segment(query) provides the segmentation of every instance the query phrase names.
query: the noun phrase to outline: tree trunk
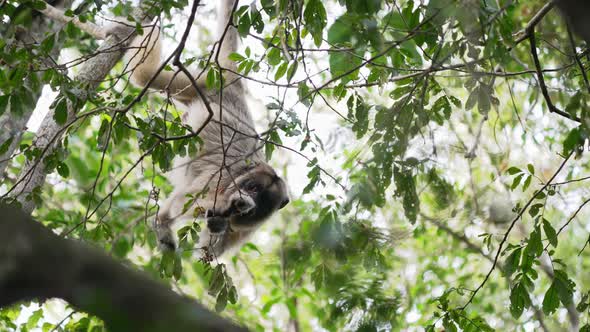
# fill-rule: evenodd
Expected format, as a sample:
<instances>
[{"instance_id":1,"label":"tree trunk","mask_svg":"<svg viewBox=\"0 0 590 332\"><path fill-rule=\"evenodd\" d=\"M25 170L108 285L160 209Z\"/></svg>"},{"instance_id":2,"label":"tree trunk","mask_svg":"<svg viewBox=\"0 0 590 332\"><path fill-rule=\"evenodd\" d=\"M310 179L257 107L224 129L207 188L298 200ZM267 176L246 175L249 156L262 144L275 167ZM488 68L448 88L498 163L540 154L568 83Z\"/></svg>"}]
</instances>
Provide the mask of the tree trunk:
<instances>
[{"instance_id":1,"label":"tree trunk","mask_svg":"<svg viewBox=\"0 0 590 332\"><path fill-rule=\"evenodd\" d=\"M585 40L588 45L590 45L590 1L586 0L556 0L556 4L568 21L572 26L577 33Z\"/></svg>"}]
</instances>

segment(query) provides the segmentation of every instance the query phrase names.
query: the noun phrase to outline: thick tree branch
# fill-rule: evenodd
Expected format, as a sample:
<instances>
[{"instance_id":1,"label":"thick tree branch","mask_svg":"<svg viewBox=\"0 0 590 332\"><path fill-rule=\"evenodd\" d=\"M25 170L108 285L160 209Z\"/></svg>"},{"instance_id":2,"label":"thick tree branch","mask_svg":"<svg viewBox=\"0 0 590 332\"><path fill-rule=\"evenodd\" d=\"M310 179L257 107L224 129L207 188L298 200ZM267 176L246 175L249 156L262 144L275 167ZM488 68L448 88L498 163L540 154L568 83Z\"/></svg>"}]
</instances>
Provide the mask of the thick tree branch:
<instances>
[{"instance_id":1,"label":"thick tree branch","mask_svg":"<svg viewBox=\"0 0 590 332\"><path fill-rule=\"evenodd\" d=\"M533 33L535 28L548 12L549 13L554 6L554 1L548 1L531 19L526 25L524 29L520 32L518 37L515 40L515 44L519 44L525 40Z\"/></svg>"},{"instance_id":2,"label":"thick tree branch","mask_svg":"<svg viewBox=\"0 0 590 332\"><path fill-rule=\"evenodd\" d=\"M62 298L77 308L101 318L112 331L144 331L148 332L169 331L243 331L247 330L214 314L198 303L175 293L162 284L116 261L104 254L78 241L61 238L50 231L18 209L0 204L0 307L31 299Z\"/></svg>"},{"instance_id":3,"label":"thick tree branch","mask_svg":"<svg viewBox=\"0 0 590 332\"><path fill-rule=\"evenodd\" d=\"M65 15L64 11L58 9L54 7L49 4L46 4L46 8L42 10L39 10L39 12L52 19L60 22L66 24L70 22L83 31L100 40L103 40L107 38L107 34L105 30L101 27L91 22L82 22L76 17L69 17Z\"/></svg>"}]
</instances>

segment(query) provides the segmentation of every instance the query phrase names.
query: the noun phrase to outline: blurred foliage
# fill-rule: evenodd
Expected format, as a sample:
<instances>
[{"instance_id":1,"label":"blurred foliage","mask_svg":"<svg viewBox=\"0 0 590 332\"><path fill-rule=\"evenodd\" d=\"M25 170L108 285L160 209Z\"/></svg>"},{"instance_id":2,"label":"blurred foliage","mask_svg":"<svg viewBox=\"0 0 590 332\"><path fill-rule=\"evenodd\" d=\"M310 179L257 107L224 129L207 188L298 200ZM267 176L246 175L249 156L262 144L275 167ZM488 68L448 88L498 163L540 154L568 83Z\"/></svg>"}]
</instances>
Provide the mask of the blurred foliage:
<instances>
[{"instance_id":1,"label":"blurred foliage","mask_svg":"<svg viewBox=\"0 0 590 332\"><path fill-rule=\"evenodd\" d=\"M239 250L213 262L196 259L201 221L179 226L180 252L161 255L149 226L170 186L162 174L172 167L173 158L198 153L199 138L161 139L189 134L173 104L154 94L135 102L139 90L129 85L120 64L92 96L51 156L31 147L35 134L26 134L0 186L0 193L9 193L25 160L40 160L49 174L47 184L29 196L39 204L35 216L56 233L95 244L124 262L128 262L254 330L455 331L553 331L575 329L589 331L589 230L586 211L588 162L583 148L590 129L587 44L569 35L563 19L553 9L534 26L538 55L550 99L564 114L551 113L541 92L525 26L546 2L529 0L337 0L259 0L239 5L233 17L244 47L230 57L248 81L251 98L267 103L266 112L254 107L266 145L266 154L291 182L293 201ZM25 78L61 93L51 106L57 110L55 120L62 123L66 102L77 102L70 91L81 88L70 77L84 57L49 67L46 60L55 43L55 34L28 46L16 43L11 32L28 29L31 10L44 7L41 0L0 1L0 19L13 27L0 40L0 113L18 114L35 104L21 84ZM0 330L104 331L101 320L64 308L62 302L48 301L40 306L28 303L0 310ZM143 1L162 21L164 33L172 44L185 28L188 1ZM106 15L128 16L131 2L93 0L67 12L83 21L99 22ZM214 37L207 19L194 25L192 39L184 53L187 63L205 64ZM91 57L98 42L68 23L61 30L66 48ZM209 63L206 73L208 86L216 86L222 70ZM196 14L205 17L214 12L210 3ZM563 162L564 168L552 183L548 182Z\"/></svg>"}]
</instances>

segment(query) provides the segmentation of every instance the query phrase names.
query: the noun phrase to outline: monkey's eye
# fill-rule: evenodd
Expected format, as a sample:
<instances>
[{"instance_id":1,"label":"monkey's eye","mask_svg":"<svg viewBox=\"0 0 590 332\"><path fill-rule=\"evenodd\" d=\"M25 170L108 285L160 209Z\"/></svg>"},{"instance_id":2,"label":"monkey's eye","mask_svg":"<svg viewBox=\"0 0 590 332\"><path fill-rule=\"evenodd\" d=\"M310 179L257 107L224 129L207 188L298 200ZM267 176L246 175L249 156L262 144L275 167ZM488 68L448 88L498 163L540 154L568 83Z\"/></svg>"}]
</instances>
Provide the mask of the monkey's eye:
<instances>
[{"instance_id":1,"label":"monkey's eye","mask_svg":"<svg viewBox=\"0 0 590 332\"><path fill-rule=\"evenodd\" d=\"M259 192L261 188L260 184L259 184L255 182L249 182L243 186L243 189L249 192Z\"/></svg>"}]
</instances>

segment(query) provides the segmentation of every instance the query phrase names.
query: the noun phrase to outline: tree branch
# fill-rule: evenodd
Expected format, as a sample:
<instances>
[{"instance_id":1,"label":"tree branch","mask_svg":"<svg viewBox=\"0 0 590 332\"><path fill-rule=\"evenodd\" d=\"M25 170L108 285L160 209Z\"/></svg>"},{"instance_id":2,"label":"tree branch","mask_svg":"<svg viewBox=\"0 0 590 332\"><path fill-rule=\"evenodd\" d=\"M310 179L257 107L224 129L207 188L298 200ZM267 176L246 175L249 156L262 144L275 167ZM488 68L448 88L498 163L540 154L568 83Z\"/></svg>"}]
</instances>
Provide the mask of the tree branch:
<instances>
[{"instance_id":1,"label":"tree branch","mask_svg":"<svg viewBox=\"0 0 590 332\"><path fill-rule=\"evenodd\" d=\"M541 66L538 56L536 48L536 40L533 29L529 36L530 49L533 60L537 74L537 77L541 90L550 112L558 114L564 117L579 123L582 121L579 117L570 115L570 114L556 107L553 103L549 95L547 87L545 83Z\"/></svg>"},{"instance_id":2,"label":"tree branch","mask_svg":"<svg viewBox=\"0 0 590 332\"><path fill-rule=\"evenodd\" d=\"M77 308L102 319L112 331L246 331L246 329L216 315L197 302L175 293L159 282L114 260L106 255L78 241L61 238L50 231L18 209L5 205L0 205L0 308L20 301L35 299L41 300L53 297L62 298Z\"/></svg>"},{"instance_id":3,"label":"tree branch","mask_svg":"<svg viewBox=\"0 0 590 332\"><path fill-rule=\"evenodd\" d=\"M39 10L39 12L52 19L60 22L66 24L71 22L73 24L81 30L100 40L103 40L107 38L107 34L105 30L101 27L91 22L82 22L76 17L69 17L65 15L64 11L57 9L46 2L46 8L42 10Z\"/></svg>"},{"instance_id":4,"label":"tree branch","mask_svg":"<svg viewBox=\"0 0 590 332\"><path fill-rule=\"evenodd\" d=\"M126 42L114 34L110 34L98 49L96 55L85 62L75 80L76 89L68 91L74 94L76 99L75 103L68 100L67 105L67 119L64 126L59 124L54 120L55 109L51 109L42 122L35 139L35 147L42 151L41 156L37 159L26 163L14 187L9 192L13 198L17 198L25 212L30 213L35 209L35 202L29 195L37 188L41 187L45 181L46 175L42 159L56 151L58 142L79 109L81 109L92 93L100 84L123 55L125 50L121 46ZM128 38L133 36L135 29L130 27ZM64 91L56 98L66 98ZM145 18L145 13L138 13L138 17Z\"/></svg>"},{"instance_id":5,"label":"tree branch","mask_svg":"<svg viewBox=\"0 0 590 332\"><path fill-rule=\"evenodd\" d=\"M519 33L519 37L515 38L515 45L520 43L527 39L530 35L534 33L534 29L545 16L554 6L554 1L549 1L536 13L526 25L524 29Z\"/></svg>"}]
</instances>

